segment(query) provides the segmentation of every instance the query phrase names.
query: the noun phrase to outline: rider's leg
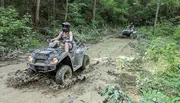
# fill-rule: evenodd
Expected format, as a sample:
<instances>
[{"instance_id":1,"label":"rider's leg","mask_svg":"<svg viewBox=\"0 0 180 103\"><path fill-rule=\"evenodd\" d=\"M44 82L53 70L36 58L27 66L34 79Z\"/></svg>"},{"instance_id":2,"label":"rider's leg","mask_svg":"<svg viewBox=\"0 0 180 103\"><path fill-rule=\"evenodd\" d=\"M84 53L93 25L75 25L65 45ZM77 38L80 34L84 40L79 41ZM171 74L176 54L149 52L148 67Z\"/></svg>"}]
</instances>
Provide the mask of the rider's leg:
<instances>
[{"instance_id":1,"label":"rider's leg","mask_svg":"<svg viewBox=\"0 0 180 103\"><path fill-rule=\"evenodd\" d=\"M59 46L60 44L61 43L57 40L53 41Z\"/></svg>"},{"instance_id":2,"label":"rider's leg","mask_svg":"<svg viewBox=\"0 0 180 103\"><path fill-rule=\"evenodd\" d=\"M73 48L72 47L71 43L67 43L66 41L65 46L65 52L69 52L69 49Z\"/></svg>"},{"instance_id":3,"label":"rider's leg","mask_svg":"<svg viewBox=\"0 0 180 103\"><path fill-rule=\"evenodd\" d=\"M62 46L66 45L61 42L59 42L59 46L64 47Z\"/></svg>"}]
</instances>

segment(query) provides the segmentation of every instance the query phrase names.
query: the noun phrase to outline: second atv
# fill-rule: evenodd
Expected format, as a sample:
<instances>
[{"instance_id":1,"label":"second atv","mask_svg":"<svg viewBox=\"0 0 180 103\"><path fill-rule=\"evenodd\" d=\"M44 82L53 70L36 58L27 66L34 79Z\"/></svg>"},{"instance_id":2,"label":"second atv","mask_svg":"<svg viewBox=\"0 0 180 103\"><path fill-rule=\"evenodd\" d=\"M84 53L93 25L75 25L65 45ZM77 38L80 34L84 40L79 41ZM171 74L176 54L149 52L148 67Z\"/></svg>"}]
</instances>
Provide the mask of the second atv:
<instances>
[{"instance_id":1,"label":"second atv","mask_svg":"<svg viewBox=\"0 0 180 103\"><path fill-rule=\"evenodd\" d=\"M120 37L125 37L123 38L128 37L129 37L133 39L137 38L137 31L133 31L128 28L124 30L120 33Z\"/></svg>"}]
</instances>

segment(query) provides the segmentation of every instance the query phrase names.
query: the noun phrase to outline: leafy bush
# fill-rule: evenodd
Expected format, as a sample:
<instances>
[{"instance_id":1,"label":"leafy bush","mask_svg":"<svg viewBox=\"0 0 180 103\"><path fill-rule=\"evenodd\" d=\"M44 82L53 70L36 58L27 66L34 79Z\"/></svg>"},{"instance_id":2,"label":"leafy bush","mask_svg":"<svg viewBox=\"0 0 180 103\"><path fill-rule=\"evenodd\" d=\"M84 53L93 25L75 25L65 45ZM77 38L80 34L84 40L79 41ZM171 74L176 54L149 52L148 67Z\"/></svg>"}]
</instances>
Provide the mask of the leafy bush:
<instances>
[{"instance_id":1,"label":"leafy bush","mask_svg":"<svg viewBox=\"0 0 180 103\"><path fill-rule=\"evenodd\" d=\"M70 22L71 22L77 25L85 25L86 23L85 22L85 18L84 20L83 14L80 13L84 11L80 8L87 8L87 5L85 3L81 3L73 2L75 3L70 3L69 7L70 5L69 10L70 8L69 13L69 18Z\"/></svg>"},{"instance_id":2,"label":"leafy bush","mask_svg":"<svg viewBox=\"0 0 180 103\"><path fill-rule=\"evenodd\" d=\"M179 36L179 26L175 27L174 25L174 27L169 23L165 22L167 23L159 24L158 24L154 31L151 29L147 32L148 36L148 37L143 40L141 39L138 44L136 48L142 59L143 59L144 71L140 71L138 76L137 77L137 86L143 91L142 98L140 102L141 103L155 103L153 102L162 103L175 103L180 101L180 91L179 87L180 87L180 59L179 60L180 55ZM147 30L146 28L142 28L141 30ZM151 89L149 91L149 88L153 88ZM142 45L142 44L146 44L147 45ZM151 90L154 89L156 90Z\"/></svg>"},{"instance_id":3,"label":"leafy bush","mask_svg":"<svg viewBox=\"0 0 180 103\"><path fill-rule=\"evenodd\" d=\"M23 19L19 19L19 17L17 12L13 7L9 7L7 8L0 8L0 40L2 45L0 45L0 53L3 55L0 55L0 56L5 55L7 55L7 51L10 52L16 50L23 49L21 50L28 49L30 47L34 47L38 45L39 45L39 41L36 36L36 34L32 31L32 27L27 26L27 24L31 24L30 20L28 15L25 15Z\"/></svg>"},{"instance_id":4,"label":"leafy bush","mask_svg":"<svg viewBox=\"0 0 180 103\"><path fill-rule=\"evenodd\" d=\"M171 36L172 37L174 33L175 29L175 28L172 23L168 22L163 22L165 23L157 24L157 25L155 29L154 28L154 33L153 33L155 37L160 36Z\"/></svg>"},{"instance_id":5,"label":"leafy bush","mask_svg":"<svg viewBox=\"0 0 180 103\"><path fill-rule=\"evenodd\" d=\"M84 26L79 26L72 29L72 31L74 35L74 39L77 41L86 42L91 40L100 41L101 39L102 38L107 35L114 35L118 33L119 32L115 30L117 29L112 29L112 28L108 26L104 26L100 28L98 27L96 27L95 23L93 26L93 24L91 25L86 27Z\"/></svg>"},{"instance_id":6,"label":"leafy bush","mask_svg":"<svg viewBox=\"0 0 180 103\"><path fill-rule=\"evenodd\" d=\"M146 39L150 40L153 39L153 30L154 30L152 26L144 26L136 29L138 30L137 31L141 33L142 35L143 33L143 38ZM140 40L142 39L141 37Z\"/></svg>"},{"instance_id":7,"label":"leafy bush","mask_svg":"<svg viewBox=\"0 0 180 103\"><path fill-rule=\"evenodd\" d=\"M151 46L147 49L146 56L148 58L155 61L158 61L158 59L162 58L172 64L173 63L179 59L175 57L180 56L179 49L176 43L176 41L172 40L171 40L168 38L160 38L160 37L156 39L151 41Z\"/></svg>"},{"instance_id":8,"label":"leafy bush","mask_svg":"<svg viewBox=\"0 0 180 103\"><path fill-rule=\"evenodd\" d=\"M180 41L180 25L179 25L175 28L175 32L173 36L175 40L176 40Z\"/></svg>"},{"instance_id":9,"label":"leafy bush","mask_svg":"<svg viewBox=\"0 0 180 103\"><path fill-rule=\"evenodd\" d=\"M104 97L104 99L103 103L107 103L109 101L114 101L111 103L134 103L132 101L127 94L122 91L118 90L118 88L112 85L108 85L105 90L104 90L102 94Z\"/></svg>"},{"instance_id":10,"label":"leafy bush","mask_svg":"<svg viewBox=\"0 0 180 103\"><path fill-rule=\"evenodd\" d=\"M179 64L178 66L165 71L166 72L162 72L160 76L161 76L162 83L165 87L164 91L167 93L169 93L175 96L180 97L180 87L179 89L180 85L180 69Z\"/></svg>"},{"instance_id":11,"label":"leafy bush","mask_svg":"<svg viewBox=\"0 0 180 103\"><path fill-rule=\"evenodd\" d=\"M146 91L150 88L152 88L158 90L162 90L163 88L162 82L161 82L157 76L158 75L153 75L152 73L148 72L143 71L145 72L141 73L143 72L139 73L138 73L136 81L137 87L141 90L146 90Z\"/></svg>"},{"instance_id":12,"label":"leafy bush","mask_svg":"<svg viewBox=\"0 0 180 103\"><path fill-rule=\"evenodd\" d=\"M177 98L173 97L169 97L162 93L156 90L153 90L151 89L147 91L142 91L143 96L141 98L139 103L177 103L180 99L180 98L176 97Z\"/></svg>"}]
</instances>

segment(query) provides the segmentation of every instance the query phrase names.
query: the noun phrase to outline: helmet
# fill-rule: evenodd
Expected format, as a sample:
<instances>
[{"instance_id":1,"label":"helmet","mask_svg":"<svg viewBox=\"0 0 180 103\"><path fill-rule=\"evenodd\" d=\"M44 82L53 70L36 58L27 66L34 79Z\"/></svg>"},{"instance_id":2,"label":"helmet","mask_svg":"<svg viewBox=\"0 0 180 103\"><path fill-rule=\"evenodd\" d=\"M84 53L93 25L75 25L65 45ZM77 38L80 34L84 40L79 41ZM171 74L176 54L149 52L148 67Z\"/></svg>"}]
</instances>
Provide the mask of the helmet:
<instances>
[{"instance_id":1,"label":"helmet","mask_svg":"<svg viewBox=\"0 0 180 103\"><path fill-rule=\"evenodd\" d=\"M62 23L62 31L65 32L69 32L70 30L69 31L70 25L70 23L69 22L66 22Z\"/></svg>"}]
</instances>

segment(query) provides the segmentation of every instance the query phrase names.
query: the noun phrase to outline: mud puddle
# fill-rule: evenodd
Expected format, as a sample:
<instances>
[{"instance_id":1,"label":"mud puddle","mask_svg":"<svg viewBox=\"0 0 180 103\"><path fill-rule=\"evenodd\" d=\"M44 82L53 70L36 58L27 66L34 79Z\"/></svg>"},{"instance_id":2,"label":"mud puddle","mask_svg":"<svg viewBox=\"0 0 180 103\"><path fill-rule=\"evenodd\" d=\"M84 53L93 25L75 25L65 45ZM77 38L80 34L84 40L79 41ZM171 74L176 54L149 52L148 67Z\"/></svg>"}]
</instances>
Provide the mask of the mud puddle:
<instances>
[{"instance_id":1,"label":"mud puddle","mask_svg":"<svg viewBox=\"0 0 180 103\"><path fill-rule=\"evenodd\" d=\"M14 65L4 66L6 67L0 67L0 103L102 103L102 98L99 93L102 89L111 84L118 86L122 90L130 95L130 97L136 101L138 100L138 96L136 96L135 85L135 75L126 72L122 73L121 71L117 73L116 58L120 58L124 57L126 58L130 58L134 56L134 52L132 48L128 46L130 39L120 39L108 38L99 43L95 44L89 46L89 49L87 53L90 57L91 63L90 68L82 72L75 72L74 77L65 85L59 85L55 83L54 76L47 74L37 74L33 76L28 76L25 71L26 67L26 63L25 62Z\"/></svg>"},{"instance_id":2,"label":"mud puddle","mask_svg":"<svg viewBox=\"0 0 180 103\"><path fill-rule=\"evenodd\" d=\"M53 93L54 92L62 89L66 89L70 88L77 83L81 83L85 81L86 79L86 77L81 75L75 76L70 80L68 80L67 84L62 85L56 84L55 80L55 76L52 75L48 73L43 73L45 74L41 73L35 74L30 76L29 74L28 76L27 70L17 70L16 72L12 72L8 74L8 79L7 77L6 83L7 87L12 87L18 89L24 89L22 88L32 89L36 88L37 90L37 88L41 90L48 91ZM80 73L76 73L76 75L78 74Z\"/></svg>"}]
</instances>

